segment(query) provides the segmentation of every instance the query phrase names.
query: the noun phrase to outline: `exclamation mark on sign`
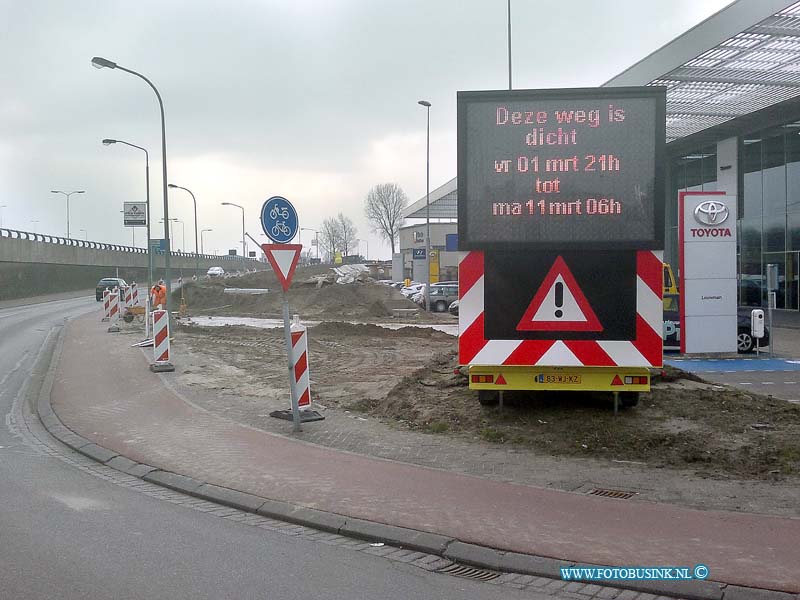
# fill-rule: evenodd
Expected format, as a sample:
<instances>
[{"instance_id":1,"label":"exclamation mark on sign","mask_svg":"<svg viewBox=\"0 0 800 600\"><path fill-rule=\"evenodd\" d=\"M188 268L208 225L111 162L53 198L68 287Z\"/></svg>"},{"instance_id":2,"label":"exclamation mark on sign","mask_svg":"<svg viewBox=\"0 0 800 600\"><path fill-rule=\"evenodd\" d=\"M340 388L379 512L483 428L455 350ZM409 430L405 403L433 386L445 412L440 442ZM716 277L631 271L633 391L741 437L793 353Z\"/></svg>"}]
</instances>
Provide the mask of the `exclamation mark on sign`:
<instances>
[{"instance_id":1,"label":"exclamation mark on sign","mask_svg":"<svg viewBox=\"0 0 800 600\"><path fill-rule=\"evenodd\" d=\"M560 309L563 305L563 298L564 284L561 282L557 282L555 285L555 303L556 309L554 314L556 318L561 318L563 315L563 311Z\"/></svg>"}]
</instances>

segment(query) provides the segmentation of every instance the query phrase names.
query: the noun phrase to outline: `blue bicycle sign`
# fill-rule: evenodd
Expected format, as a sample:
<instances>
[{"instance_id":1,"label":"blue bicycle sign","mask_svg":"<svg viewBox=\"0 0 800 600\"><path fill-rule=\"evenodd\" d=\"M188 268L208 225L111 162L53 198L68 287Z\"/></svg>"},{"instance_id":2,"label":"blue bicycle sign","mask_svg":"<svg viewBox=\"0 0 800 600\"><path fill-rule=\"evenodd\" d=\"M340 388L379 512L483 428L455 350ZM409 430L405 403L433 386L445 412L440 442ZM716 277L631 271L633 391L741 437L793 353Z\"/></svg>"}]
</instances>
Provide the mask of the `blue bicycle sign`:
<instances>
[{"instance_id":1,"label":"blue bicycle sign","mask_svg":"<svg viewBox=\"0 0 800 600\"><path fill-rule=\"evenodd\" d=\"M261 211L261 219L262 227L266 235L275 243L287 243L291 241L297 233L299 224L297 213L291 203L285 198L278 196L274 196L267 200L264 204Z\"/></svg>"}]
</instances>

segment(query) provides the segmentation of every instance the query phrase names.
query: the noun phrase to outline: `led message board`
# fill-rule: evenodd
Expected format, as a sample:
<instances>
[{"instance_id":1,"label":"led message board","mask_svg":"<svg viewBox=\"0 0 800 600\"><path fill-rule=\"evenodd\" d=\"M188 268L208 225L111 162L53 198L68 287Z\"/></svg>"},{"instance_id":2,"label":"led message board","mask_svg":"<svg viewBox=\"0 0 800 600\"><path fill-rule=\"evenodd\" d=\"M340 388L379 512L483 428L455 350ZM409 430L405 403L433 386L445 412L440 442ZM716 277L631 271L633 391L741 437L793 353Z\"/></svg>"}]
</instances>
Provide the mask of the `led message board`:
<instances>
[{"instance_id":1,"label":"led message board","mask_svg":"<svg viewBox=\"0 0 800 600\"><path fill-rule=\"evenodd\" d=\"M637 87L473 92L458 92L458 188L459 246L461 250L527 246L560 249L574 248L663 249L664 231L663 162L664 158L666 90L661 87Z\"/></svg>"}]
</instances>

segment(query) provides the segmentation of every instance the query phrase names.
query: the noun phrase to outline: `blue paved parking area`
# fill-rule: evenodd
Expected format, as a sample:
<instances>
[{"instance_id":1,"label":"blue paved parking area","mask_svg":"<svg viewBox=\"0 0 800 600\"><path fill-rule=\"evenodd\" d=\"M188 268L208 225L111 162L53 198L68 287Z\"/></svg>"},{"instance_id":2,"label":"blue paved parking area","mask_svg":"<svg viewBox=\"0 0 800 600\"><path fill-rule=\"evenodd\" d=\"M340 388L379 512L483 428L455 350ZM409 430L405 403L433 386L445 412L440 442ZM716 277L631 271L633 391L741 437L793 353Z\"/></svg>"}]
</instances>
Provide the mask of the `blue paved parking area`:
<instances>
[{"instance_id":1,"label":"blue paved parking area","mask_svg":"<svg viewBox=\"0 0 800 600\"><path fill-rule=\"evenodd\" d=\"M755 372L800 371L800 359L770 358L750 358L695 359L675 359L665 358L665 363L688 372L699 373L707 373L716 372L720 373Z\"/></svg>"}]
</instances>

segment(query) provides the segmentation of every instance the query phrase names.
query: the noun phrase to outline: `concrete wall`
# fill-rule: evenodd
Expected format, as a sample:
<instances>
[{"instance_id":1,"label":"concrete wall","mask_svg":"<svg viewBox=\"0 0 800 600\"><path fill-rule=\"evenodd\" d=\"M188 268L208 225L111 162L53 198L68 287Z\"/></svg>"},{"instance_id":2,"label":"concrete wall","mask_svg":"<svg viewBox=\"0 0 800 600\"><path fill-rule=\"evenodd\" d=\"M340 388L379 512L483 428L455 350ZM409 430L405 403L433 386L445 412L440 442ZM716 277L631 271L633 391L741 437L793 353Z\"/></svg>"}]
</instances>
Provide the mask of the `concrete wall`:
<instances>
[{"instance_id":1,"label":"concrete wall","mask_svg":"<svg viewBox=\"0 0 800 600\"><path fill-rule=\"evenodd\" d=\"M119 276L129 282L146 283L148 261L145 249L60 238L5 229L0 229L0 300L19 298L42 294L93 288L101 277ZM242 261L241 257L200 255L199 266L202 275L211 266L220 266L228 272L244 268L261 270L269 268L268 264L249 259ZM171 257L171 274L174 279L180 276L188 277L193 276L196 262L194 253L173 253ZM154 278L164 277L164 253L156 253L154 257Z\"/></svg>"}]
</instances>

